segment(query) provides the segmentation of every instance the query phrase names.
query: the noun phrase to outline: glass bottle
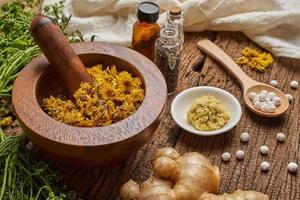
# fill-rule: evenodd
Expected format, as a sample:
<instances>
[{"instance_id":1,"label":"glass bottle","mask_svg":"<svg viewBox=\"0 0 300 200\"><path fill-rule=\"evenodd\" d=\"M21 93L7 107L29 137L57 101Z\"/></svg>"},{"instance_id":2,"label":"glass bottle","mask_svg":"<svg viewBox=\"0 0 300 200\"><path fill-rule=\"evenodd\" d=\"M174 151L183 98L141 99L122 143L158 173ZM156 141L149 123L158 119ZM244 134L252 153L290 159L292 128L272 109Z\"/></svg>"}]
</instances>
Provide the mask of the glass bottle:
<instances>
[{"instance_id":1,"label":"glass bottle","mask_svg":"<svg viewBox=\"0 0 300 200\"><path fill-rule=\"evenodd\" d=\"M157 39L155 46L155 63L164 75L167 84L168 94L171 95L176 92L176 88L178 83L178 78L179 66L181 62L181 54L182 52L181 43L178 37L178 34L175 28L166 27L161 30L159 39Z\"/></svg>"},{"instance_id":2,"label":"glass bottle","mask_svg":"<svg viewBox=\"0 0 300 200\"><path fill-rule=\"evenodd\" d=\"M155 42L158 37L159 37L160 27L158 23L155 22L158 20L159 14L159 6L156 4L152 2L143 2L138 5L137 17L139 21L136 22L133 27L132 48L147 57L154 62Z\"/></svg>"},{"instance_id":3,"label":"glass bottle","mask_svg":"<svg viewBox=\"0 0 300 200\"><path fill-rule=\"evenodd\" d=\"M167 16L166 27L169 27L177 29L178 33L178 36L182 44L183 44L184 40L184 14L181 8L179 7L173 7L167 12Z\"/></svg>"}]
</instances>

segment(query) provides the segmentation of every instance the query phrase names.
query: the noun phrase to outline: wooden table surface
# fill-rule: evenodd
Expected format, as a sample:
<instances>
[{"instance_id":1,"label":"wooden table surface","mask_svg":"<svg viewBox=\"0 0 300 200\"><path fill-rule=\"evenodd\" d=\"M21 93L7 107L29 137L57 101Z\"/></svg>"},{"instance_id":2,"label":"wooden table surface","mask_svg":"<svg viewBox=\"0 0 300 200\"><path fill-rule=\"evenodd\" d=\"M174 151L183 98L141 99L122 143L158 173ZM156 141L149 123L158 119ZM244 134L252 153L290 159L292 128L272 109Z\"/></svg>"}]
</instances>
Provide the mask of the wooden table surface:
<instances>
[{"instance_id":1,"label":"wooden table surface","mask_svg":"<svg viewBox=\"0 0 300 200\"><path fill-rule=\"evenodd\" d=\"M245 46L260 48L240 33L230 32L204 32L202 33L186 33L182 59L182 65L180 71L180 81L178 91L191 87L201 85L215 86L225 89L237 97L243 107L243 114L240 122L237 127L223 135L208 137L196 136L185 131L178 127L171 118L169 110L173 97L168 100L168 105L161 123L159 127L147 144L125 162L111 166L94 169L78 169L66 166L53 162L53 167L59 169L64 175L65 181L69 188L74 190L81 194L82 198L87 200L118 199L120 186L130 178L140 182L145 180L152 174L151 157L156 149L167 146L175 147L181 153L192 151L198 151L208 157L212 162L220 168L221 180L220 193L227 192L232 192L238 188L246 190L256 190L269 195L270 199L291 200L300 199L300 174L298 169L298 175L293 175L287 172L287 165L291 160L299 163L300 123L299 90L292 90L289 85L290 80L300 80L300 61L284 58L275 58L275 62L263 73L256 72L246 67L242 67L248 75L256 80L268 83L273 79L277 80L279 84L278 88L293 95L294 100L287 112L284 116L273 119L259 117L246 109L242 99L242 93L237 81L228 75L217 62L197 50L196 45L197 41L202 38L209 38L233 58L237 58ZM230 162L226 163L221 161L221 154L226 151L230 152L234 155ZM270 170L266 173L261 172L259 164L263 161L268 161L271 165ZM250 135L250 140L248 144L241 143L239 137L241 133L247 131ZM241 148L245 151L245 158L241 161L236 161L234 153ZM287 139L284 143L277 143L275 136L279 132L286 133ZM259 152L260 145L267 145L270 151L268 156L262 156Z\"/></svg>"}]
</instances>

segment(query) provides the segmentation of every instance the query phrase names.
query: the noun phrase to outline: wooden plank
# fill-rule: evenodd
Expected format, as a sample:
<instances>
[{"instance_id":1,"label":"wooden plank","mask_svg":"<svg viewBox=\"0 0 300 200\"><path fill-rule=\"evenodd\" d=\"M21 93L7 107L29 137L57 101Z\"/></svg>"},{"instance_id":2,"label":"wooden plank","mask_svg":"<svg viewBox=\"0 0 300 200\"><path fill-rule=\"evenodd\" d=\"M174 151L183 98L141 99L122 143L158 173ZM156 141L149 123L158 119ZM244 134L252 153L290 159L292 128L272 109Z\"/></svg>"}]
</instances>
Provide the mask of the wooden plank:
<instances>
[{"instance_id":1,"label":"wooden plank","mask_svg":"<svg viewBox=\"0 0 300 200\"><path fill-rule=\"evenodd\" d=\"M251 42L242 33L220 33L204 32L202 33L186 33L186 39L180 72L180 84L179 91L191 87L199 85L208 85L220 87L232 93L240 100L244 112L240 124L234 129L225 134L211 137L202 137L193 135L184 131L175 124L170 115L169 108L173 97L168 100L168 105L162 121L154 135L147 144L125 162L112 166L95 169L77 169L56 163L52 163L53 167L63 172L67 185L81 194L84 199L94 200L109 199L118 199L120 186L130 178L140 182L145 180L153 173L151 165L152 155L156 149L167 146L173 146L182 153L190 151L198 151L209 157L212 162L220 167L221 175L221 185L220 192L231 192L237 189L253 189L268 194L271 199L300 199L300 184L299 175L292 175L287 172L286 167L289 161L299 161L299 144L300 140L299 133L299 90L290 90L289 81L293 79L300 80L299 61L288 59L276 59L275 63L262 74L243 67L246 73L255 79L267 83L272 79L278 80L280 89L293 95L295 99L285 116L275 119L267 119L256 116L246 109L243 103L241 90L236 81L232 78L214 61L196 49L196 42L205 36L211 39L233 58L238 58L240 50L246 46L260 48ZM228 163L222 162L220 157L223 151L228 151L234 154L237 149L242 149L247 153L244 161L238 161L234 158ZM247 130L251 136L248 144L242 144L239 139L239 134ZM264 160L270 161L271 168L268 173L261 173L259 165ZM287 141L282 144L277 143L275 136L278 131L287 134ZM270 152L268 156L261 156L258 151L260 146L265 144L269 146Z\"/></svg>"},{"instance_id":2,"label":"wooden plank","mask_svg":"<svg viewBox=\"0 0 300 200\"><path fill-rule=\"evenodd\" d=\"M246 109L243 103L241 90L236 81L227 74L216 62L207 57L202 71L200 81L204 85L208 85L220 87L234 94L241 102L243 109L243 116L239 125L233 130L226 134L220 136L205 138L193 136L187 133L182 134L177 143L176 148L182 151L199 151L210 158L216 164L220 167L221 175L222 179L220 192L231 192L238 188L247 189L253 189L268 194L271 199L300 199L300 185L299 176L292 175L287 172L286 167L289 161L299 161L299 125L298 121L299 117L298 110L299 112L298 102L299 92L296 90L290 90L289 81L294 79L299 80L300 76L299 71L299 61L294 61L290 59L277 59L273 65L263 73L255 72L246 67L242 67L250 77L268 84L273 79L278 80L280 89L293 95L295 99L285 116L275 119L269 119L258 117ZM216 38L215 43L233 58L237 58L241 49L247 46L259 48L241 34L237 33L219 33ZM220 156L224 150L233 153L238 149L242 149L246 152L246 156L244 160L239 162L234 159L228 163L221 162ZM245 145L239 141L239 134L245 131L249 132L251 137L249 143ZM279 132L287 133L287 140L283 145L276 142L275 135ZM271 165L271 170L267 173L262 173L259 166L263 160L269 161ZM271 153L267 156L261 156L258 150L261 145L268 145Z\"/></svg>"}]
</instances>

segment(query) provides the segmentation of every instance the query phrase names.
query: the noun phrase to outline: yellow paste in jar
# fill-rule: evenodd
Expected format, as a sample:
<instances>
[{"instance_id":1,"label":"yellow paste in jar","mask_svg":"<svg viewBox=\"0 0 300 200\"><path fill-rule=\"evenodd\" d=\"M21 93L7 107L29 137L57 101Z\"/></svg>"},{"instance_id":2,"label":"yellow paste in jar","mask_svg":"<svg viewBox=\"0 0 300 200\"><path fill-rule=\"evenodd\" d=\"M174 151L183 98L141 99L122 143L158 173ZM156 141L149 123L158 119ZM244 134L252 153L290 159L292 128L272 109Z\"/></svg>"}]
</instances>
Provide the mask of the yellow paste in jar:
<instances>
[{"instance_id":1,"label":"yellow paste in jar","mask_svg":"<svg viewBox=\"0 0 300 200\"><path fill-rule=\"evenodd\" d=\"M188 122L196 129L202 131L211 131L220 129L226 125L226 124L230 119L230 115L226 108L225 107L222 102L215 97L211 95L205 95L196 99L192 104L190 108L187 113Z\"/></svg>"},{"instance_id":2,"label":"yellow paste in jar","mask_svg":"<svg viewBox=\"0 0 300 200\"><path fill-rule=\"evenodd\" d=\"M109 67L103 69L101 64L87 69L88 72L93 79L93 83L81 83L80 87L73 95L73 101L62 95L55 97L51 96L43 100L43 106L45 110L50 116L59 121L71 125L81 127L96 127L109 125L119 121L127 117L137 110L144 98L144 91L140 77L133 77L129 72L125 71L118 72L115 66Z\"/></svg>"}]
</instances>

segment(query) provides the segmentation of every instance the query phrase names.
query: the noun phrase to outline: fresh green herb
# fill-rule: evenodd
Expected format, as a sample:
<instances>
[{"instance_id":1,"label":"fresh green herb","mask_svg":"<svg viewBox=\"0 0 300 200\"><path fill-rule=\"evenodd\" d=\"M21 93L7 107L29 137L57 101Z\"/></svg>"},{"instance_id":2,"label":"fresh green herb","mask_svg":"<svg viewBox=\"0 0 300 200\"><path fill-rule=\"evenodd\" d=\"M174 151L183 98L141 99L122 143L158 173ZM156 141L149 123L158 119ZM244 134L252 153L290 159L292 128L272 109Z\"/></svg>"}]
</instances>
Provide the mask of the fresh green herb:
<instances>
[{"instance_id":1,"label":"fresh green herb","mask_svg":"<svg viewBox=\"0 0 300 200\"><path fill-rule=\"evenodd\" d=\"M66 32L66 27L67 27L72 16L65 16L63 13L63 9L65 4L65 0L60 0L59 2L54 5L56 6L46 6L43 11L43 14L50 17L58 24L60 28L65 34L65 36L70 40L68 41L72 43L76 42L80 42L84 41L83 36L83 35L80 31L76 30L76 31L70 33Z\"/></svg>"},{"instance_id":2,"label":"fresh green herb","mask_svg":"<svg viewBox=\"0 0 300 200\"><path fill-rule=\"evenodd\" d=\"M11 96L11 92L13 85L13 83L19 72L25 65L35 57L40 54L40 50L33 40L30 34L29 29L31 21L36 12L36 8L40 1L38 0L30 0L26 1L16 0L14 2L5 4L2 6L0 14L0 97L7 96ZM68 24L71 17L63 15L64 0L57 3L57 4L45 7L43 14L47 15L56 21L61 29L64 31ZM83 36L78 30L70 33L64 33L71 43L76 42L83 41Z\"/></svg>"},{"instance_id":3,"label":"fresh green herb","mask_svg":"<svg viewBox=\"0 0 300 200\"><path fill-rule=\"evenodd\" d=\"M59 187L61 184L61 178L55 173L44 163L35 161L31 156L29 151L24 147L23 142L27 139L22 136L5 136L1 128L0 131L0 159L4 162L0 162L1 176L1 180L0 199L7 199L16 200L20 199L29 200L36 200L40 199L55 200L70 199L75 194L69 193L64 193L64 187ZM72 199L76 199L76 196Z\"/></svg>"},{"instance_id":4,"label":"fresh green herb","mask_svg":"<svg viewBox=\"0 0 300 200\"><path fill-rule=\"evenodd\" d=\"M31 20L34 15L34 6L39 2L31 0L33 1L25 1L28 3L24 3L24 1L17 1L10 3L4 4L1 9L0 16L0 96L10 96L13 82L19 72L31 59L39 54L39 48L35 45L31 36L30 37L29 28Z\"/></svg>"},{"instance_id":5,"label":"fresh green herb","mask_svg":"<svg viewBox=\"0 0 300 200\"><path fill-rule=\"evenodd\" d=\"M6 136L0 126L0 158L2 162L0 162L0 200L4 199L15 200L37 200L41 199L52 200L77 199L75 192L66 193L64 187L59 187L61 178L48 167L45 163L35 161L32 157L30 153L25 147L26 137L21 135L15 136ZM0 119L10 114L10 98L14 80L22 68L35 57L40 54L40 50L31 37L29 30L30 24L33 17L40 2L39 0L16 0L12 2L4 4L0 9ZM52 17L64 31L67 26L70 18L63 15L62 12L64 1L62 1L57 4L50 6L45 9L44 13ZM71 42L83 41L83 35L78 31L66 35Z\"/></svg>"}]
</instances>

